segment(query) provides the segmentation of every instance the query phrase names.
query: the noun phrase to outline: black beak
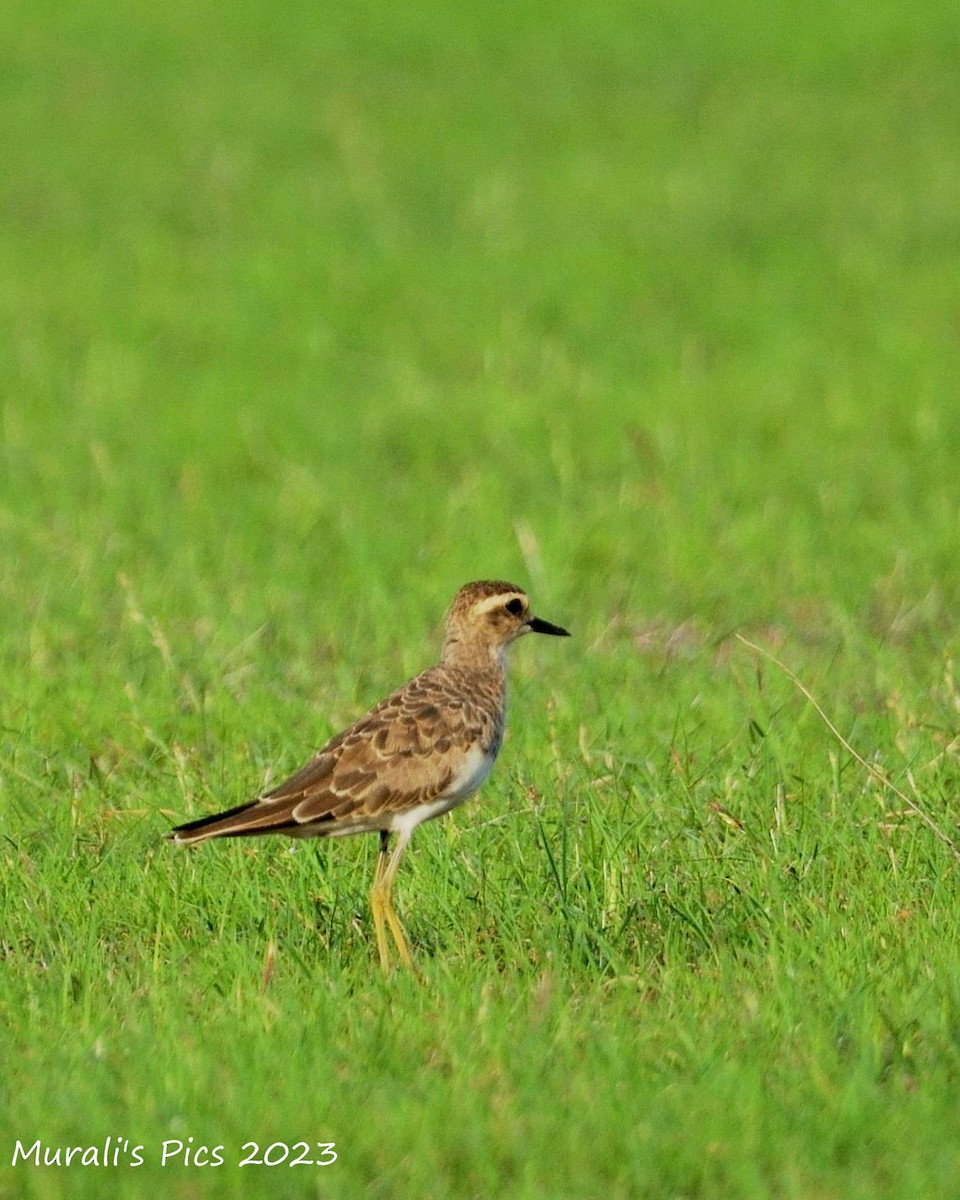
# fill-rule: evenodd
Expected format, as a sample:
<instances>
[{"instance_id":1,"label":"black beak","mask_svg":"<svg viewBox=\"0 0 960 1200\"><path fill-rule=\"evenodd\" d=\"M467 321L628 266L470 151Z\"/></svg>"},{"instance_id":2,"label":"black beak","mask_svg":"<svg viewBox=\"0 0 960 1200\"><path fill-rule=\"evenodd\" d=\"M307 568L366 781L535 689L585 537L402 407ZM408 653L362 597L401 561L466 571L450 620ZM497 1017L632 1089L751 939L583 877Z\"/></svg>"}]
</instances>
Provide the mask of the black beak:
<instances>
[{"instance_id":1,"label":"black beak","mask_svg":"<svg viewBox=\"0 0 960 1200\"><path fill-rule=\"evenodd\" d=\"M571 636L567 630L537 617L531 617L527 622L527 626L532 632L557 636L562 636L567 637Z\"/></svg>"}]
</instances>

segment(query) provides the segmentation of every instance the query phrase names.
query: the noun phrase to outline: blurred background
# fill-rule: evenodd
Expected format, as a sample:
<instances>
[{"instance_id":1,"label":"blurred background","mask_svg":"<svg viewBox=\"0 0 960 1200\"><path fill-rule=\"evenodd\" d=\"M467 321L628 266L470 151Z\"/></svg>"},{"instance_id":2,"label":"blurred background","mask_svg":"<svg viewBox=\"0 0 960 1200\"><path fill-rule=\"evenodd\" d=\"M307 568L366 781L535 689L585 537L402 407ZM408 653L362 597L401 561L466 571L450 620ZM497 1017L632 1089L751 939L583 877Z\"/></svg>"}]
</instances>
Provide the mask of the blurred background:
<instances>
[{"instance_id":1,"label":"blurred background","mask_svg":"<svg viewBox=\"0 0 960 1200\"><path fill-rule=\"evenodd\" d=\"M414 657L456 586L472 576L517 576L547 615L575 626L601 648L662 646L691 623L708 639L739 625L807 642L945 635L960 598L956 472L960 442L960 97L956 6L936 0L919 10L896 1L703 3L445 4L207 2L51 4L14 0L4 6L0 89L1 539L6 653L39 669L105 658L125 615L143 606L194 645L209 622L230 646L271 620L291 657L322 636L361 637L372 614Z\"/></svg>"}]
</instances>

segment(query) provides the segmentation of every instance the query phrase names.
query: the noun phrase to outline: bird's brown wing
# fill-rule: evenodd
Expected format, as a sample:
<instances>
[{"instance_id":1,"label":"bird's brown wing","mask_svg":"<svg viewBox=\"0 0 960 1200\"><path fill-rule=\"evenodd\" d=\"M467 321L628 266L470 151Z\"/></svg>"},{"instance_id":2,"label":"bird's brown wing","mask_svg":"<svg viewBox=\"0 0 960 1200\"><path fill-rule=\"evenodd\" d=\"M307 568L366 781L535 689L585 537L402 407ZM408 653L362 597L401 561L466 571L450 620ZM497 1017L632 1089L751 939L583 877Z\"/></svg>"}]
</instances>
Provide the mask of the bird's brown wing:
<instances>
[{"instance_id":1,"label":"bird's brown wing","mask_svg":"<svg viewBox=\"0 0 960 1200\"><path fill-rule=\"evenodd\" d=\"M327 743L310 762L278 786L251 803L183 825L172 831L173 840L190 843L221 836L251 836L279 832L294 836L319 836L385 828L395 812L440 798L451 786L470 746L495 747L500 732L493 715L500 706L467 699L450 675L431 668L381 702L353 725Z\"/></svg>"}]
</instances>

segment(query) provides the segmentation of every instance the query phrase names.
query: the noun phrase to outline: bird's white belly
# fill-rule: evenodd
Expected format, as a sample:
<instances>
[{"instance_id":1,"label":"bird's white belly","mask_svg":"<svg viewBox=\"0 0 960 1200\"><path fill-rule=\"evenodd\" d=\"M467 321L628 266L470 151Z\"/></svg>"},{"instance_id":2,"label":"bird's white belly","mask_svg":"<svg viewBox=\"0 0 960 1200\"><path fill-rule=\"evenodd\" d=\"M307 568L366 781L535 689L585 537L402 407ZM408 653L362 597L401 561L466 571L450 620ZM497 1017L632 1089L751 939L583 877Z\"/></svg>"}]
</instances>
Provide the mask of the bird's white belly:
<instances>
[{"instance_id":1,"label":"bird's white belly","mask_svg":"<svg viewBox=\"0 0 960 1200\"><path fill-rule=\"evenodd\" d=\"M496 753L486 753L478 746L467 755L443 796L397 813L393 816L390 826L391 831L400 834L408 834L418 825L425 821L441 815L460 804L479 788L489 775L496 757Z\"/></svg>"},{"instance_id":2,"label":"bird's white belly","mask_svg":"<svg viewBox=\"0 0 960 1200\"><path fill-rule=\"evenodd\" d=\"M459 771L454 775L445 798L458 801L466 798L480 787L490 773L496 757L496 751L488 752L476 746L465 758Z\"/></svg>"}]
</instances>

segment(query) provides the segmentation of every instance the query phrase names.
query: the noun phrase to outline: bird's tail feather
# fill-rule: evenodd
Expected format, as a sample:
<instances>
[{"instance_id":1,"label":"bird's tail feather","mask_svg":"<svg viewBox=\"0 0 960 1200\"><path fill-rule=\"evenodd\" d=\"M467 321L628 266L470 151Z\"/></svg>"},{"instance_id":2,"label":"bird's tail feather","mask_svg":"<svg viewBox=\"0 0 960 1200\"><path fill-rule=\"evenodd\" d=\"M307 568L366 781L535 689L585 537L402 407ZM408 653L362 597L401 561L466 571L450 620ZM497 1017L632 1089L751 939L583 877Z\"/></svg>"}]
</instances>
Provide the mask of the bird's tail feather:
<instances>
[{"instance_id":1,"label":"bird's tail feather","mask_svg":"<svg viewBox=\"0 0 960 1200\"><path fill-rule=\"evenodd\" d=\"M218 813L175 827L166 835L168 839L180 844L196 844L212 838L254 836L299 828L299 823L293 819L289 805L264 804L258 801L252 801L223 812Z\"/></svg>"}]
</instances>

